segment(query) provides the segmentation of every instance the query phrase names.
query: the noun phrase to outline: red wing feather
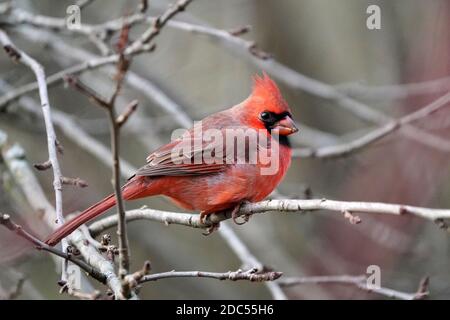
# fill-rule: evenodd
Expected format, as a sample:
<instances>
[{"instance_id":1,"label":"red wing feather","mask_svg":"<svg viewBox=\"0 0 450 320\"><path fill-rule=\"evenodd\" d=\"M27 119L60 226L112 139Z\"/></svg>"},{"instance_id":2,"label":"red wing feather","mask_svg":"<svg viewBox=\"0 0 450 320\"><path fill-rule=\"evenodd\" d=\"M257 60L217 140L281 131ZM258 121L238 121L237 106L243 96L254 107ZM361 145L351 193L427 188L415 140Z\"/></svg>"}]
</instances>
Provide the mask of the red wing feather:
<instances>
[{"instance_id":1,"label":"red wing feather","mask_svg":"<svg viewBox=\"0 0 450 320\"><path fill-rule=\"evenodd\" d=\"M205 163L203 159L206 152L210 153L215 149L216 145L212 142L201 142L199 147L195 148L194 140L191 140L191 148L184 150L180 153L180 143L184 140L178 139L155 151L147 157L147 164L139 169L136 173L137 176L147 176L151 177L160 176L178 176L201 175L217 173L224 171L227 167L225 160L220 163ZM201 159L200 163L195 163L196 158Z\"/></svg>"}]
</instances>

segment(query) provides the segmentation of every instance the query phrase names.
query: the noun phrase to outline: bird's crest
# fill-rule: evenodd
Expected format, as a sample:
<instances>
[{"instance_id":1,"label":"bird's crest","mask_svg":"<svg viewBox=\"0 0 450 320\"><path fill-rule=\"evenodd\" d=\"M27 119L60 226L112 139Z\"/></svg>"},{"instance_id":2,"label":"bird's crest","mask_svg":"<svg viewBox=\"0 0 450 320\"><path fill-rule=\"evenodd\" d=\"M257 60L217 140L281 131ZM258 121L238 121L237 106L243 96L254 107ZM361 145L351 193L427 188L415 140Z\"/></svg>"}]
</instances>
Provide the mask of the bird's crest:
<instances>
[{"instance_id":1,"label":"bird's crest","mask_svg":"<svg viewBox=\"0 0 450 320\"><path fill-rule=\"evenodd\" d=\"M276 110L272 110L270 111L279 112L283 112L289 109L278 87L274 81L264 72L262 76L256 75L253 78L253 88L251 96L251 100L254 102L260 102L265 105L269 105Z\"/></svg>"}]
</instances>

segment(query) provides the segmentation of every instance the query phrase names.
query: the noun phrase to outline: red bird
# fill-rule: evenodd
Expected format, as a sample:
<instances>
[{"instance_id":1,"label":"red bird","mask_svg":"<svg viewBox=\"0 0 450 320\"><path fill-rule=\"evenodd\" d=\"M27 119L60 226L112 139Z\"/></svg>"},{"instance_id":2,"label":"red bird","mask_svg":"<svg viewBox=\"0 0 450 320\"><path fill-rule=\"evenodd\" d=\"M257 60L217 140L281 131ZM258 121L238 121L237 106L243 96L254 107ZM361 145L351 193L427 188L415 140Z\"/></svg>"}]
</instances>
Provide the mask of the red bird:
<instances>
[{"instance_id":1,"label":"red bird","mask_svg":"<svg viewBox=\"0 0 450 320\"><path fill-rule=\"evenodd\" d=\"M252 94L241 103L229 109L208 116L179 138L160 148L147 157L147 164L138 170L122 188L124 200L131 200L158 195L163 195L168 197L181 207L190 210L200 211L202 221L210 213L233 209L232 214L234 220L242 202L260 202L275 189L284 176L291 162L291 149L287 136L298 131L293 122L290 110L274 82L265 73L263 77L255 76ZM59 228L45 240L47 244L53 246L80 226L101 214L116 204L115 196L112 194L85 210L79 215ZM253 130L267 139L265 144L259 139L257 145L252 148L249 136L235 146L230 147L230 141L219 138L217 136L227 137L238 129ZM214 142L209 142L204 134L213 132ZM235 148L245 150L245 160ZM200 128L203 136L199 137L196 133ZM269 160L262 157L263 151ZM212 157L216 161L210 161Z\"/></svg>"}]
</instances>

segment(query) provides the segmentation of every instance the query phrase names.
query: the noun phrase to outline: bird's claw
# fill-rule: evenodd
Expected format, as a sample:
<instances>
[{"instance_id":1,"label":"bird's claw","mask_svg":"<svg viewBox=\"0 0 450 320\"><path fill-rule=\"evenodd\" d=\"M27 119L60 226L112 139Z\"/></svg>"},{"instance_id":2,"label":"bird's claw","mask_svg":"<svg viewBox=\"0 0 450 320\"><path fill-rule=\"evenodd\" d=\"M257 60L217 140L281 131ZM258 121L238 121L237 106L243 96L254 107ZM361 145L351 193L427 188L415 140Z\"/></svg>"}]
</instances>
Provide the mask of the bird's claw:
<instances>
[{"instance_id":1,"label":"bird's claw","mask_svg":"<svg viewBox=\"0 0 450 320\"><path fill-rule=\"evenodd\" d=\"M206 224L207 222L206 223L207 213L203 211L201 212L200 213L200 218L199 216L200 221L202 224Z\"/></svg>"},{"instance_id":2,"label":"bird's claw","mask_svg":"<svg viewBox=\"0 0 450 320\"><path fill-rule=\"evenodd\" d=\"M220 223L212 223L206 230L206 232L202 233L204 236L208 236L209 235L218 229L219 229ZM206 221L208 215L206 212L202 211L201 213L200 211L200 216L199 218L201 223L204 224L210 224L210 222Z\"/></svg>"},{"instance_id":3,"label":"bird's claw","mask_svg":"<svg viewBox=\"0 0 450 320\"><path fill-rule=\"evenodd\" d=\"M220 223L215 223L213 224L205 230L207 231L203 233L202 234L202 235L207 236L209 235L215 231L219 229L220 225Z\"/></svg>"},{"instance_id":4,"label":"bird's claw","mask_svg":"<svg viewBox=\"0 0 450 320\"><path fill-rule=\"evenodd\" d=\"M246 214L242 216L244 221L242 222L237 221L237 219L239 216L238 214L241 207L243 203L239 203L241 204L236 205L233 209L231 213L232 220L238 225L242 225L248 222L250 218L250 215L248 214Z\"/></svg>"}]
</instances>

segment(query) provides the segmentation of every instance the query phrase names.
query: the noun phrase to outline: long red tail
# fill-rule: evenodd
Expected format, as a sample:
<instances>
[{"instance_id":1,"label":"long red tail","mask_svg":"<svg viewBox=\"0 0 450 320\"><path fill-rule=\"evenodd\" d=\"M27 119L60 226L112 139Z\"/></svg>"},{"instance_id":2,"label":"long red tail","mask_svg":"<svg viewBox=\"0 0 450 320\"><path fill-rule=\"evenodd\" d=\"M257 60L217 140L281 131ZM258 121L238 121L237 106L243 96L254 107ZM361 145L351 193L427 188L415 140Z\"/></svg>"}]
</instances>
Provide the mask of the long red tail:
<instances>
[{"instance_id":1,"label":"long red tail","mask_svg":"<svg viewBox=\"0 0 450 320\"><path fill-rule=\"evenodd\" d=\"M57 229L46 239L45 243L51 246L53 246L60 242L62 239L71 233L80 226L85 223L96 217L115 205L116 203L115 195L111 194L102 200L88 208L81 213L77 216Z\"/></svg>"},{"instance_id":2,"label":"long red tail","mask_svg":"<svg viewBox=\"0 0 450 320\"><path fill-rule=\"evenodd\" d=\"M102 200L88 208L81 213L79 215L58 228L46 239L46 243L51 246L55 245L65 237L71 233L80 226L98 216L116 204L115 194L111 194ZM131 200L140 198L144 196L148 196L157 194L154 189L154 185L145 177L139 176L131 179L122 187L122 195L124 200Z\"/></svg>"}]
</instances>

